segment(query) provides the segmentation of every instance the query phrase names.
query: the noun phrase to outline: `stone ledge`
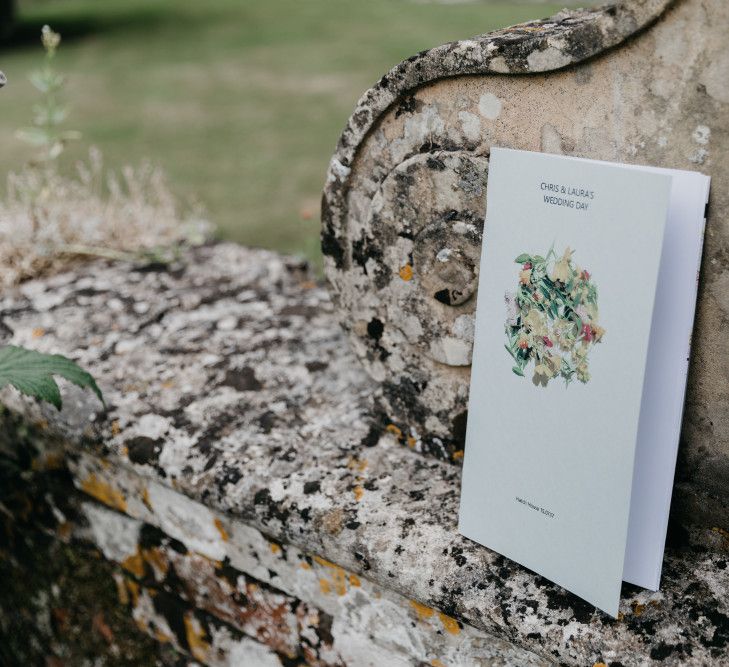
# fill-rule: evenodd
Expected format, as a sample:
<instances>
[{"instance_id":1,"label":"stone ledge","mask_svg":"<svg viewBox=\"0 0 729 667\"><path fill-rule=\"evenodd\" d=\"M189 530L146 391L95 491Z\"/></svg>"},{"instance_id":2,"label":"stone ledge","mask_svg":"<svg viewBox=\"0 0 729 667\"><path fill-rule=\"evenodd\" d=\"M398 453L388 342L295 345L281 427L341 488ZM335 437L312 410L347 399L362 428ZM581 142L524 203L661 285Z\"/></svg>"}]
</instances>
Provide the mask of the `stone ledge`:
<instances>
[{"instance_id":1,"label":"stone ledge","mask_svg":"<svg viewBox=\"0 0 729 667\"><path fill-rule=\"evenodd\" d=\"M425 458L379 434L373 406L376 388L349 353L326 294L297 262L268 253L222 244L192 250L183 264L168 271L134 271L125 266L95 263L44 281L34 281L0 300L7 342L68 354L95 371L110 406L105 416L91 395L69 388L61 415L5 392L3 399L33 422L45 424L64 438L79 488L132 517L157 525L191 549L217 560L233 556L236 534L255 529L277 542L326 559L382 587L548 660L581 665L593 662L636 664L665 659L670 664L705 664L724 655L729 638L727 553L729 541L726 531L692 531L667 551L662 591L655 593L624 586L620 621L612 621L568 593L506 559L459 536L456 529L460 470L450 464Z\"/></svg>"}]
</instances>

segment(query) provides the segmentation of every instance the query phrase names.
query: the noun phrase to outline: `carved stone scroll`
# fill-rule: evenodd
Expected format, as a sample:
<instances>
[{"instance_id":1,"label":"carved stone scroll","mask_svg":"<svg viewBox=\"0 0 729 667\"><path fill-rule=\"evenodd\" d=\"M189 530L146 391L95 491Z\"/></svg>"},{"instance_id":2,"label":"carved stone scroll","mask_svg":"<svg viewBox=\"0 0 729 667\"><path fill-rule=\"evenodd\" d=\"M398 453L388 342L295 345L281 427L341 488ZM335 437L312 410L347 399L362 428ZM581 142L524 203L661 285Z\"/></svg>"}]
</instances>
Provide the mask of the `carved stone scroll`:
<instances>
[{"instance_id":1,"label":"carved stone scroll","mask_svg":"<svg viewBox=\"0 0 729 667\"><path fill-rule=\"evenodd\" d=\"M729 51L726 47L729 7L723 0L640 0L615 2L596 9L564 11L554 17L452 43L420 53L396 66L362 97L342 135L331 162L323 199L322 243L326 273L343 324L359 357L381 387L381 400L389 429L414 448L456 461L461 457L466 416L480 243L482 239L489 151L494 145L623 162L699 170L711 175L713 182L687 407L679 479L702 479L707 494L724 507L721 490L729 487L729 228Z\"/></svg>"}]
</instances>

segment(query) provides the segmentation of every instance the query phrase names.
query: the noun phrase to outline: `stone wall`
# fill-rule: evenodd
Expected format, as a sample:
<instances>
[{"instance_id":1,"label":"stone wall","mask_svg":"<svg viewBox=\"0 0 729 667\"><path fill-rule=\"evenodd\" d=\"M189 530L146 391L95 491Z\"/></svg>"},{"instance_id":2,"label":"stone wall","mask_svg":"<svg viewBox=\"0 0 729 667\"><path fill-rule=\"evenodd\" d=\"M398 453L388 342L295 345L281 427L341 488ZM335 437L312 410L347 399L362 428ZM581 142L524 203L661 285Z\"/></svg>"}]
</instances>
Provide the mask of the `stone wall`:
<instances>
[{"instance_id":1,"label":"stone wall","mask_svg":"<svg viewBox=\"0 0 729 667\"><path fill-rule=\"evenodd\" d=\"M21 460L32 469L64 460L79 495L73 515L60 504L56 532L82 548L98 548L138 628L206 665L243 664L241 656L255 655L260 664L365 665L425 665L640 664L665 658L667 664L707 664L725 653L729 636L726 571L728 535L721 523L710 529L674 527L660 593L624 586L620 620L614 621L562 589L457 534L460 468L401 446L391 433L377 431L375 384L360 368L338 326L327 293L299 263L270 253L223 244L194 249L168 270L148 270L98 262L52 278L26 283L16 293L0 298L6 341L66 353L96 372L108 404L106 413L92 394L65 385L63 412L20 399L11 389L2 393L14 416L2 418L8 435L2 441L3 460ZM17 455L18 434L31 428L37 453Z\"/></svg>"}]
</instances>

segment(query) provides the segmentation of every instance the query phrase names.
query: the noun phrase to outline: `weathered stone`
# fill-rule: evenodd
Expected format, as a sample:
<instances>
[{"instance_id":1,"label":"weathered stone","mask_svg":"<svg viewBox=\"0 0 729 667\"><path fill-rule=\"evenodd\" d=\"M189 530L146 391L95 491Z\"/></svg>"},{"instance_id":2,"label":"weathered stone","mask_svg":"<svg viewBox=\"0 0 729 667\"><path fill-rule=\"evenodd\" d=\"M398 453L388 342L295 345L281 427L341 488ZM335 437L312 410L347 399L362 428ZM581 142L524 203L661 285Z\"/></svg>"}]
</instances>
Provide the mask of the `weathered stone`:
<instances>
[{"instance_id":1,"label":"weathered stone","mask_svg":"<svg viewBox=\"0 0 729 667\"><path fill-rule=\"evenodd\" d=\"M706 526L727 524L729 513L729 274L729 52L726 47L729 6L724 0L636 0L610 3L602 8L561 12L555 17L426 50L395 67L360 99L331 161L323 202L322 248L326 257L325 268L342 323L371 376L383 385L383 413L402 442L440 457L460 460L465 430L476 281L490 147L495 145L591 158L699 170L711 175L713 181L674 511Z\"/></svg>"},{"instance_id":2,"label":"weathered stone","mask_svg":"<svg viewBox=\"0 0 729 667\"><path fill-rule=\"evenodd\" d=\"M51 667L93 664L99 667L135 667L139 665L183 667L186 663L178 652L143 635L124 606L119 603L114 578L118 567L102 557L98 548L79 538L78 529L83 520L78 510L80 494L74 492L69 472L61 466L63 459L34 448L37 436L47 440L47 433L36 433L4 415L0 435L0 609L0 665L44 665ZM7 436L13 437L13 448L8 447Z\"/></svg>"},{"instance_id":3,"label":"weathered stone","mask_svg":"<svg viewBox=\"0 0 729 667\"><path fill-rule=\"evenodd\" d=\"M162 590L185 602L167 621L189 618L202 655L231 652L232 643L255 637L280 658L297 645L310 662L354 665L419 663L504 665L613 662L637 666L666 656L666 664L705 664L725 654L729 637L726 526L686 531L677 526L667 557L662 591L655 593L624 587L620 621L612 621L565 591L456 533L460 468L402 447L372 424L377 384L362 371L340 331L326 292L296 263L273 254L224 244L195 249L172 271L141 272L99 262L47 280L28 283L18 292L0 299L4 322L16 343L74 356L97 375L109 406L106 415L92 394L64 386L64 412L22 400L9 389L1 396L28 423L36 424L65 449L77 488L109 508L89 505L90 536L110 559L126 565L128 579L149 591ZM267 624L241 600L251 584L260 585L259 611L270 619L278 603L290 602L279 622ZM149 630L163 621L141 592L143 603L135 617ZM324 615L331 617L331 641L321 627ZM231 317L241 324L235 330L219 324ZM142 315L134 305L143 301L150 307Z\"/></svg>"}]
</instances>

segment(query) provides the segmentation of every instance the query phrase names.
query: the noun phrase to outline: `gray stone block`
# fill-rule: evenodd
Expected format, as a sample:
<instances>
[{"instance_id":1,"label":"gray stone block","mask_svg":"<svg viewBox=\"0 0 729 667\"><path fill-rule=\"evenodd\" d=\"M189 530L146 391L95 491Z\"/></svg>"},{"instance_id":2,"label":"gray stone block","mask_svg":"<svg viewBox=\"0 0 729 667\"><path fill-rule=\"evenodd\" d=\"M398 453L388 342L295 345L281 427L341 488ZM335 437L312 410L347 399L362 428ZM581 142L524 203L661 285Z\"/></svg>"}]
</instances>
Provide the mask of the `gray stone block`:
<instances>
[{"instance_id":1,"label":"gray stone block","mask_svg":"<svg viewBox=\"0 0 729 667\"><path fill-rule=\"evenodd\" d=\"M657 594L625 585L619 621L612 620L560 588L457 533L460 468L400 446L388 431L381 435L372 414L377 385L361 368L340 330L328 295L297 262L269 253L223 244L194 249L168 271L138 271L125 265L96 262L55 277L26 283L18 292L0 297L7 342L68 354L95 372L109 405L106 414L91 393L65 386L62 413L3 391L2 400L64 450L77 488L95 501L86 508L91 539L142 588L134 613L140 625L169 634L152 600L159 586L187 601L181 614L190 618L191 638L173 642L209 664L218 664L238 646L230 637L254 636L279 657L306 643L309 664L401 664L494 665L623 663L708 664L726 654L728 631L727 533L720 528L678 530L666 557L663 587ZM268 587L257 603L271 606L278 600L300 605L302 616L282 615L286 633L255 614L240 593L256 582ZM145 525L157 531L154 541L141 536ZM193 619L214 615L206 630ZM269 634L257 636L262 622Z\"/></svg>"}]
</instances>

